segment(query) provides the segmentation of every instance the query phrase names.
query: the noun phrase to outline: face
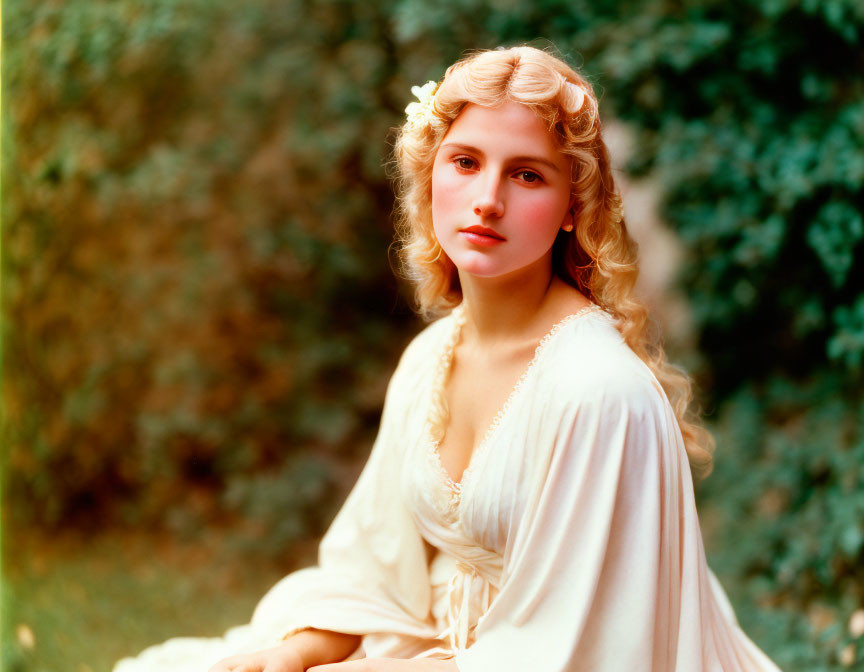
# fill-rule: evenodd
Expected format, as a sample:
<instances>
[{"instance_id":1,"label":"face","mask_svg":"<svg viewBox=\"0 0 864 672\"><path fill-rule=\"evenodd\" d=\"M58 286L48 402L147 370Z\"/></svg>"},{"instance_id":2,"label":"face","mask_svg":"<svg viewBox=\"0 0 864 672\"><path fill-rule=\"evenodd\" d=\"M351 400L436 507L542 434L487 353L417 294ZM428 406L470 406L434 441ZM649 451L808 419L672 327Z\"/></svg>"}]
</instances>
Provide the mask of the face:
<instances>
[{"instance_id":1,"label":"face","mask_svg":"<svg viewBox=\"0 0 864 672\"><path fill-rule=\"evenodd\" d=\"M535 271L551 268L551 249L561 226L571 223L570 158L559 152L543 121L528 107L514 102L508 102L494 109L469 103L451 125L436 154L432 174L432 211L434 232L441 246L460 272L488 278Z\"/></svg>"}]
</instances>

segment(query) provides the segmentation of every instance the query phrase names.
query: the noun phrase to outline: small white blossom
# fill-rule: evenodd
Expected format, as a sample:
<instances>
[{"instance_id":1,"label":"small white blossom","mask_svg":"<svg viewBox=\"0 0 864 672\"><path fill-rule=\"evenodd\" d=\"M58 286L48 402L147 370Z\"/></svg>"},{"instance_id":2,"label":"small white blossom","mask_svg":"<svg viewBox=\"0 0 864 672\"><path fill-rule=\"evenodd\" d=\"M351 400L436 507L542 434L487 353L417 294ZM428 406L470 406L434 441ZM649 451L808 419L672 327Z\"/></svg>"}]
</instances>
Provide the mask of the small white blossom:
<instances>
[{"instance_id":1,"label":"small white blossom","mask_svg":"<svg viewBox=\"0 0 864 672\"><path fill-rule=\"evenodd\" d=\"M411 89L412 94L417 98L419 102L412 102L404 109L410 123L420 125L427 124L433 120L435 116L434 111L434 95L438 85L435 81L430 81L422 86L413 86Z\"/></svg>"},{"instance_id":2,"label":"small white blossom","mask_svg":"<svg viewBox=\"0 0 864 672\"><path fill-rule=\"evenodd\" d=\"M586 97L586 91L579 85L570 81L566 82L566 87L573 97L575 101L569 101L572 103L564 108L570 114L576 114L582 107Z\"/></svg>"}]
</instances>

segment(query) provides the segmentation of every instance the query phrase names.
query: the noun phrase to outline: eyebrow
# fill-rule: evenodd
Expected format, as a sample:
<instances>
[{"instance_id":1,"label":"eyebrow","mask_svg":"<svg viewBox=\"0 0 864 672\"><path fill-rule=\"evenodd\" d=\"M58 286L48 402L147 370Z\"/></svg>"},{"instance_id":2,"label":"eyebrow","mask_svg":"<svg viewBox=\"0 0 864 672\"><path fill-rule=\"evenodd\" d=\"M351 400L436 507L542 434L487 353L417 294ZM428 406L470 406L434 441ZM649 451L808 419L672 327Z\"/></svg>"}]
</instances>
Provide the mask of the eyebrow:
<instances>
[{"instance_id":1,"label":"eyebrow","mask_svg":"<svg viewBox=\"0 0 864 672\"><path fill-rule=\"evenodd\" d=\"M562 172L553 162L541 157L526 155L511 157L507 162L514 163L526 162L533 163L537 163L545 166L553 170L558 173ZM441 149L448 148L454 148L484 156L484 153L479 148L469 145L458 143L446 143L441 146Z\"/></svg>"}]
</instances>

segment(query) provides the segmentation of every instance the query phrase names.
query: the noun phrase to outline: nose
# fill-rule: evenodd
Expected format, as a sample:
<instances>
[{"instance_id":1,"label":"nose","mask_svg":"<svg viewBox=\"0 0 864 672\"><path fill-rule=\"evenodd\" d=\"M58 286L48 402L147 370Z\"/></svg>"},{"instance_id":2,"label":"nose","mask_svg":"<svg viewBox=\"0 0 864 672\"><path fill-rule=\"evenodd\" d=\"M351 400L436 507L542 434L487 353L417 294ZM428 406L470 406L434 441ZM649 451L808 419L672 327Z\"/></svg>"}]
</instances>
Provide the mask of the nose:
<instances>
[{"instance_id":1,"label":"nose","mask_svg":"<svg viewBox=\"0 0 864 672\"><path fill-rule=\"evenodd\" d=\"M473 202L473 210L476 215L482 217L501 217L504 213L504 205L501 193L501 180L499 176L490 172L485 179L478 180L480 190Z\"/></svg>"}]
</instances>

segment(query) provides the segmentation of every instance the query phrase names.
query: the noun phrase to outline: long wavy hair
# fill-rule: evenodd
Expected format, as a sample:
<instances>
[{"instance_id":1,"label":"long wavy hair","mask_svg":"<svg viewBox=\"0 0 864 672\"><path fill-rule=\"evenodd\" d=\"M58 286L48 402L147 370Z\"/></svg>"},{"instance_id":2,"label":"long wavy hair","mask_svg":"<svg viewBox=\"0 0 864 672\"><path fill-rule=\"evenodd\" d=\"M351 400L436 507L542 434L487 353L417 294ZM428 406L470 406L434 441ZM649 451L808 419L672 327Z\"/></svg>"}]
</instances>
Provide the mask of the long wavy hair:
<instances>
[{"instance_id":1,"label":"long wavy hair","mask_svg":"<svg viewBox=\"0 0 864 672\"><path fill-rule=\"evenodd\" d=\"M431 111L421 123L409 119L399 130L395 145L398 196L396 234L402 274L413 282L418 311L428 318L446 313L463 300L457 269L438 243L432 226L431 183L433 162L439 146L452 123L468 102L493 108L509 100L529 106L546 123L560 151L572 158L571 192L575 197L574 233L560 232L553 245L553 273L617 318L618 329L629 347L646 363L661 384L675 412L695 478L703 478L711 472L715 439L701 424L698 411L693 408L691 379L684 371L668 362L661 343L650 335L647 309L633 292L638 273L637 247L627 231L620 196L615 187L607 148L602 138L598 102L590 83L557 56L529 46L473 52L448 68L434 95ZM448 413L442 397L434 424L443 429Z\"/></svg>"}]
</instances>

